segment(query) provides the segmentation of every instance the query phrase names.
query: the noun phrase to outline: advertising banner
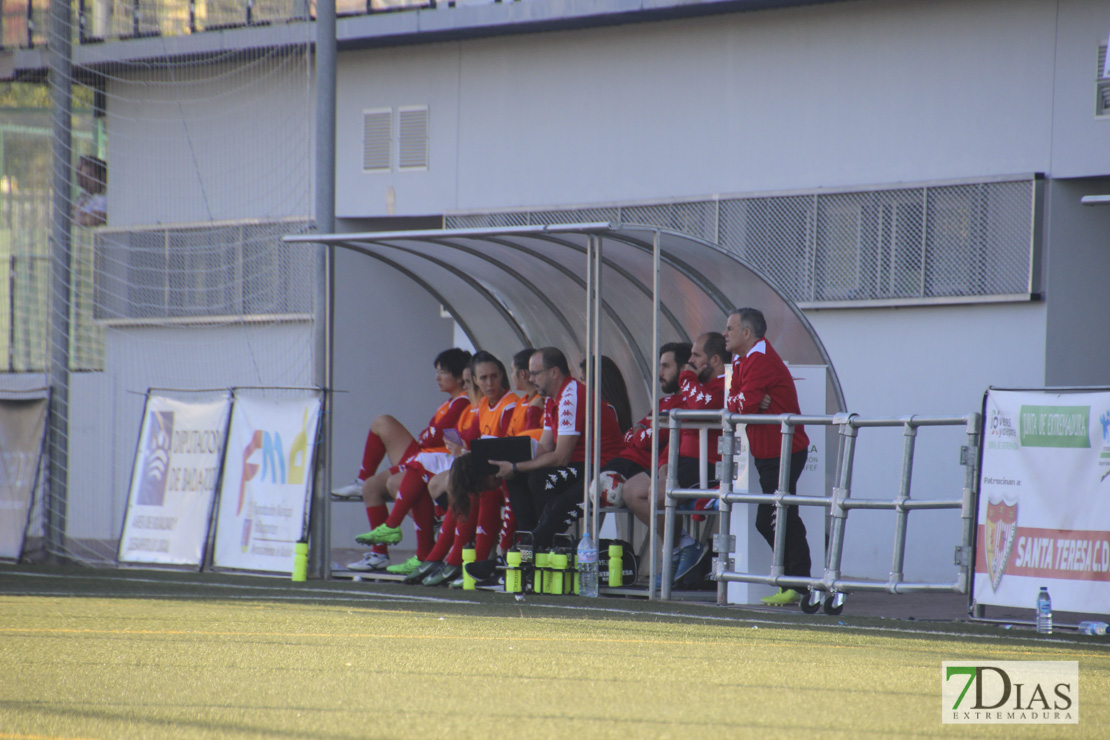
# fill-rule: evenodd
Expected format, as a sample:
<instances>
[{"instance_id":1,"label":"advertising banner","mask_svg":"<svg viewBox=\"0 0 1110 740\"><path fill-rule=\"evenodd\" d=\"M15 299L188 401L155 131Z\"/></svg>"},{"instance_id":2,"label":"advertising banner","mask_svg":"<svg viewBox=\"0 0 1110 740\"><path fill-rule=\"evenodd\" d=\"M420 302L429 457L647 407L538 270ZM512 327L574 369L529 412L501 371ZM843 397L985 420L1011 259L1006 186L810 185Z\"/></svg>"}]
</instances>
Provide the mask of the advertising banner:
<instances>
[{"instance_id":1,"label":"advertising banner","mask_svg":"<svg viewBox=\"0 0 1110 740\"><path fill-rule=\"evenodd\" d=\"M121 563L154 563L198 566L202 564L230 406L230 394L209 395L199 399L179 400L152 391L148 394L130 486L128 504L118 558Z\"/></svg>"},{"instance_id":2,"label":"advertising banner","mask_svg":"<svg viewBox=\"0 0 1110 740\"><path fill-rule=\"evenodd\" d=\"M0 399L0 558L17 560L21 557L39 469L47 423L48 403L45 390L37 397Z\"/></svg>"},{"instance_id":3,"label":"advertising banner","mask_svg":"<svg viewBox=\"0 0 1110 740\"><path fill-rule=\"evenodd\" d=\"M311 490L315 445L321 399L318 394L308 398L273 401L247 398L237 395L234 403L223 472L217 518L214 565L223 568L280 573L292 573L294 544L307 535L306 508Z\"/></svg>"},{"instance_id":4,"label":"advertising banner","mask_svg":"<svg viewBox=\"0 0 1110 740\"><path fill-rule=\"evenodd\" d=\"M989 389L985 400L983 440L973 598L976 603L1033 608L1040 585L1048 587L1055 610L1110 614L1110 445L1110 391L1049 392Z\"/></svg>"}]
</instances>

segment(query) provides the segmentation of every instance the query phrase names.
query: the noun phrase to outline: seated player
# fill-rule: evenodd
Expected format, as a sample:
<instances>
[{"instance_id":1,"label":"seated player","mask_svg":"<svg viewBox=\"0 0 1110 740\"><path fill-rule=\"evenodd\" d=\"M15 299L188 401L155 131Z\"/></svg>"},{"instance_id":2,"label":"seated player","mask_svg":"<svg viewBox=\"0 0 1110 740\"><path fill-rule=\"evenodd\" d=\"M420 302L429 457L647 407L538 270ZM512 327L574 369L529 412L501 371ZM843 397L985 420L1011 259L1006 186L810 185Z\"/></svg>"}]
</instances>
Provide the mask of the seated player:
<instances>
[{"instance_id":1,"label":"seated player","mask_svg":"<svg viewBox=\"0 0 1110 740\"><path fill-rule=\"evenodd\" d=\"M528 436L538 442L543 430L543 417L545 398L536 392L531 380L528 368L529 359L536 350L529 347L516 353L512 360L512 388L518 399L509 428L505 436ZM499 548L501 553L507 552L512 545L516 529L516 524L506 486L501 486L504 492L503 515ZM484 581L495 575L495 571L491 566L483 565L478 567L489 571L487 576L476 580Z\"/></svg>"},{"instance_id":2,"label":"seated player","mask_svg":"<svg viewBox=\"0 0 1110 740\"><path fill-rule=\"evenodd\" d=\"M488 489L465 492L464 500L452 498L435 546L421 565L406 581L432 586L448 583L461 585L462 549L474 539L477 559L488 559L499 530L503 494L500 483L496 482ZM472 406L467 425L461 431L462 446L447 443L455 458L466 453L473 439L506 437L518 400L517 396L509 391L504 365L492 354L480 350L471 361L471 374L475 378L480 398ZM448 490L448 470L436 475L428 485L433 497Z\"/></svg>"},{"instance_id":3,"label":"seated player","mask_svg":"<svg viewBox=\"0 0 1110 740\"><path fill-rule=\"evenodd\" d=\"M401 541L400 524L411 508L417 528L418 550L422 541L430 551L435 509L417 473L402 472L399 466L424 451L447 451L443 444L443 430L455 427L470 404L462 384L463 372L470 359L470 352L456 348L442 351L435 359L436 381L440 390L451 397L439 407L426 428L416 438L394 417L386 414L375 418L366 439L362 464L356 485L360 488L372 531L356 538L359 543L372 545L372 549L360 560L349 564L348 569L362 571L385 570L407 574L419 564L416 558L390 567L387 546ZM378 472L378 467L387 454L395 467ZM391 513L386 503L394 498L394 490L397 496L397 504ZM348 495L351 491L350 486L336 490L337 494Z\"/></svg>"},{"instance_id":4,"label":"seated player","mask_svg":"<svg viewBox=\"0 0 1110 740\"><path fill-rule=\"evenodd\" d=\"M536 550L550 549L553 538L577 521L583 501L583 473L585 457L585 432L587 416L587 402L584 385L572 377L564 354L553 346L535 351L529 361L529 371L535 388L546 397L544 430L539 441L537 455L531 460L518 463L491 461L498 469L497 476L507 481L510 498L519 529L532 532ZM604 414L601 435L602 465L621 448L622 439L614 410Z\"/></svg>"},{"instance_id":5,"label":"seated player","mask_svg":"<svg viewBox=\"0 0 1110 740\"><path fill-rule=\"evenodd\" d=\"M692 345L688 362L682 366L678 379L681 403L671 407L678 409L724 409L724 374L731 361L721 333L709 332L698 337ZM715 479L715 465L720 459L718 448L719 430L711 430L708 436L707 470L701 470L699 459L700 448L698 429L682 429L680 436L677 481L680 488L695 488L700 486L703 472L708 483ZM675 581L697 566L709 548L694 539L676 519L675 545L671 555ZM623 502L641 522L649 525L651 509L650 479L646 477L623 487ZM657 530L662 538L664 523L665 486L659 484L657 503ZM660 466L659 477L662 481L667 476L667 464Z\"/></svg>"}]
</instances>

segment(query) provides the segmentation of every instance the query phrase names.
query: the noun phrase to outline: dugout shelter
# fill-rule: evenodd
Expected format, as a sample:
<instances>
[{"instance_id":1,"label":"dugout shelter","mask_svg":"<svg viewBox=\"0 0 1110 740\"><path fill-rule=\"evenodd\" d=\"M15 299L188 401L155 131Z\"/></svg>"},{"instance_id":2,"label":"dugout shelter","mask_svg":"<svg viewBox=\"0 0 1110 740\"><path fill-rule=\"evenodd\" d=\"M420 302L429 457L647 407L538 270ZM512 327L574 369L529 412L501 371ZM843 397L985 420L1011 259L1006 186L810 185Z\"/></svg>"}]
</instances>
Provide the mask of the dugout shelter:
<instances>
[{"instance_id":1,"label":"dugout shelter","mask_svg":"<svg viewBox=\"0 0 1110 740\"><path fill-rule=\"evenodd\" d=\"M284 237L290 243L314 243L356 252L403 274L436 299L476 347L506 359L525 346L554 346L562 348L573 366L582 358L610 355L625 374L634 415L645 413L658 400L657 365L658 346L670 341L691 341L703 332L722 329L729 310L742 306L758 307L768 319L767 337L788 364L825 368L824 408L803 409L804 413L831 414L846 410L840 383L828 354L807 318L778 288L736 255L704 240L654 227L609 222L571 225L302 235ZM317 485L315 512L327 512L331 472L325 468L323 485ZM328 515L314 516L316 541L329 542ZM330 347L316 347L330 363L332 355Z\"/></svg>"}]
</instances>

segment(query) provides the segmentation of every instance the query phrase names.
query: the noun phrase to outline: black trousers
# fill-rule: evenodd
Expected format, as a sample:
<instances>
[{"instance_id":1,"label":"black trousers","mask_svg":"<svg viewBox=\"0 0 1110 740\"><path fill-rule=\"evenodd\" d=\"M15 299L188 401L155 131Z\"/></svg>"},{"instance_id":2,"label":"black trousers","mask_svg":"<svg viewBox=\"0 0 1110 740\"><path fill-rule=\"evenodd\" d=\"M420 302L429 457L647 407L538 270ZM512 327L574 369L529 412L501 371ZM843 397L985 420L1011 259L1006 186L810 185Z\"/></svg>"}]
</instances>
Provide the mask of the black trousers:
<instances>
[{"instance_id":1,"label":"black trousers","mask_svg":"<svg viewBox=\"0 0 1110 740\"><path fill-rule=\"evenodd\" d=\"M808 577L811 575L811 559L806 534L806 529L795 505L786 507L786 527L784 557L784 575ZM780 458L754 459L758 474L761 488L764 493L774 493L777 489L780 470ZM776 507L772 504L759 504L757 508L756 528L773 549L774 544L776 521ZM808 454L807 450L803 449L792 454L790 459L789 492L794 495L797 491L797 482L805 466Z\"/></svg>"},{"instance_id":2,"label":"black trousers","mask_svg":"<svg viewBox=\"0 0 1110 740\"><path fill-rule=\"evenodd\" d=\"M520 474L507 481L510 500L518 531L532 531L535 551L550 549L554 536L563 532L578 520L582 512L584 491L584 466L581 462L562 467L539 469L526 474Z\"/></svg>"}]
</instances>

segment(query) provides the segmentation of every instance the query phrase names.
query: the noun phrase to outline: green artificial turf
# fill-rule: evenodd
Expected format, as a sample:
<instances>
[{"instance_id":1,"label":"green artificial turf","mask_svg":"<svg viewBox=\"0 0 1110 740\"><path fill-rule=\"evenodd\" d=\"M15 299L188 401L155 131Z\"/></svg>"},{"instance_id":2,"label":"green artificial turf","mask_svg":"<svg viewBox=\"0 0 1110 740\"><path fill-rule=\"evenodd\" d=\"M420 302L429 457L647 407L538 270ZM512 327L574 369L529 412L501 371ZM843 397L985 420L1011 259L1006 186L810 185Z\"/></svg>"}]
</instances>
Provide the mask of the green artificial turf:
<instances>
[{"instance_id":1,"label":"green artificial turf","mask_svg":"<svg viewBox=\"0 0 1110 740\"><path fill-rule=\"evenodd\" d=\"M865 624L816 626L805 618L774 620L749 612L604 599L589 605L572 597L531 597L522 603L500 593L449 594L444 590L380 586L311 584L297 588L263 579L209 581L184 575L60 573L45 579L26 569L20 574L0 573L0 738L264 737L269 738L516 738L820 736L1103 737L1110 717L1110 651L1090 640L1050 641L1015 638L990 630L875 629ZM949 726L940 724L941 664L942 660L1079 660L1081 724L1053 726Z\"/></svg>"}]
</instances>

